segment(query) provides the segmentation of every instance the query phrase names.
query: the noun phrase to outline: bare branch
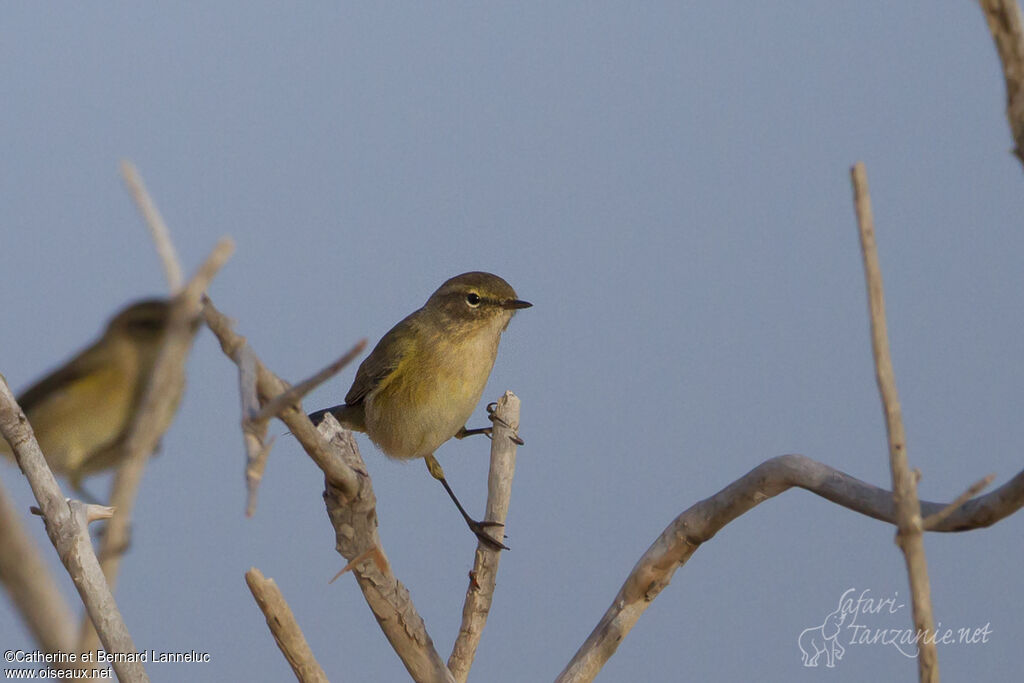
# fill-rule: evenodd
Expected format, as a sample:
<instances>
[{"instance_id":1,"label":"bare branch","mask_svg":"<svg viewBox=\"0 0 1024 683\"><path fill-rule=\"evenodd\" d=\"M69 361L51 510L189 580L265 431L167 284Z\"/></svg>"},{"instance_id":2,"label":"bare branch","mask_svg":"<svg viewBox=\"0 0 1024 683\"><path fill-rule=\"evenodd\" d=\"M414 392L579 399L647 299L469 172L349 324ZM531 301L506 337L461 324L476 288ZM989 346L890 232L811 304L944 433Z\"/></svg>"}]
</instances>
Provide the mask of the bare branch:
<instances>
[{"instance_id":1,"label":"bare branch","mask_svg":"<svg viewBox=\"0 0 1024 683\"><path fill-rule=\"evenodd\" d=\"M169 231L155 204L152 200L139 173L133 163L128 160L122 160L121 165L122 177L146 223L149 228L159 256L164 268L166 277L172 294L176 294L181 290L183 283L182 269L173 244L169 236Z\"/></svg>"},{"instance_id":2,"label":"bare branch","mask_svg":"<svg viewBox=\"0 0 1024 683\"><path fill-rule=\"evenodd\" d=\"M993 473L978 481L961 494L958 498L941 510L923 519L922 526L924 530L932 530L951 514L967 502L966 501L975 496L990 485L994 480L996 475Z\"/></svg>"},{"instance_id":3,"label":"bare branch","mask_svg":"<svg viewBox=\"0 0 1024 683\"><path fill-rule=\"evenodd\" d=\"M259 607L264 614L269 628L279 648L291 666L298 680L302 683L325 683L329 680L315 658L290 608L273 579L265 578L261 571L253 567L245 575L246 581Z\"/></svg>"},{"instance_id":4,"label":"bare branch","mask_svg":"<svg viewBox=\"0 0 1024 683\"><path fill-rule=\"evenodd\" d=\"M4 548L0 555L0 578L18 611L40 648L47 652L71 652L75 644L75 634L72 625L74 618L36 544L26 532L20 516L9 499L5 490L0 485L0 547Z\"/></svg>"},{"instance_id":5,"label":"bare branch","mask_svg":"<svg viewBox=\"0 0 1024 683\"><path fill-rule=\"evenodd\" d=\"M137 493L149 455L155 450L166 425L168 415L174 415L174 404L184 382L184 365L193 340L193 322L200 313L200 299L214 276L234 251L233 241L223 237L172 304L166 335L123 445L124 459L115 476L110 503L118 511L107 526L101 545L102 569L112 590L116 584L122 552L127 545L131 518ZM79 652L93 649L95 641L89 623L84 623L79 641Z\"/></svg>"},{"instance_id":6,"label":"bare branch","mask_svg":"<svg viewBox=\"0 0 1024 683\"><path fill-rule=\"evenodd\" d=\"M262 433L250 433L243 424L243 433L245 437L247 449L247 456L245 474L247 493L247 500L245 513L246 517L253 517L257 505L259 488L271 450L276 438L272 437L266 441L266 423L259 423L264 428ZM255 451L249 450L254 441L258 443L259 450Z\"/></svg>"},{"instance_id":7,"label":"bare branch","mask_svg":"<svg viewBox=\"0 0 1024 683\"><path fill-rule=\"evenodd\" d=\"M383 551L377 531L376 501L371 482L351 432L342 428L329 413L319 427L320 433L329 440L351 470L358 473L358 487L352 496L326 482L324 496L328 514L336 533L336 549L348 562L366 601L385 635L415 681L454 683L454 679L437 652L422 620L415 608L407 589L394 575Z\"/></svg>"},{"instance_id":8,"label":"bare branch","mask_svg":"<svg viewBox=\"0 0 1024 683\"><path fill-rule=\"evenodd\" d=\"M245 344L240 347L237 360L239 372L239 387L241 406L241 425L246 455L246 466L245 473L247 492L246 517L252 517L255 512L258 496L258 491L274 439L266 440L269 426L269 419L257 421L251 418L260 411L260 403L257 391L256 364L257 358L249 345Z\"/></svg>"},{"instance_id":9,"label":"bare branch","mask_svg":"<svg viewBox=\"0 0 1024 683\"><path fill-rule=\"evenodd\" d=\"M335 361L309 378L275 396L260 407L256 386L255 355L248 345L242 346L238 363L242 404L242 428L247 454L246 474L247 496L246 516L251 517L255 513L258 491L274 439L266 440L269 421L288 407L297 407L302 398L315 388L332 377L354 359L366 345L365 339L357 343L352 349Z\"/></svg>"},{"instance_id":10,"label":"bare branch","mask_svg":"<svg viewBox=\"0 0 1024 683\"><path fill-rule=\"evenodd\" d=\"M297 403L312 390L332 377L358 356L366 346L368 340L362 339L338 359L313 375L309 378L295 385L268 401L261 409L254 419L259 420L277 416L286 406Z\"/></svg>"},{"instance_id":11,"label":"bare branch","mask_svg":"<svg viewBox=\"0 0 1024 683\"><path fill-rule=\"evenodd\" d=\"M906 440L888 341L883 285L875 238L871 205L865 166L859 161L851 170L854 197L868 293L873 351L877 380L886 420L893 488L897 513L897 544L904 554L911 588L913 617L917 634L934 634L934 628L927 563L924 549L922 523L916 485L917 479L911 472L906 455ZM937 683L939 679L937 651L934 638L920 638L918 660L919 678L921 682Z\"/></svg>"},{"instance_id":12,"label":"bare branch","mask_svg":"<svg viewBox=\"0 0 1024 683\"><path fill-rule=\"evenodd\" d=\"M688 561L701 544L709 540L730 522L765 501L793 487L802 488L841 506L881 521L896 524L896 515L893 494L801 455L783 455L766 461L714 495L690 507L672 521L638 561L604 615L570 662L556 680L560 683L592 681L647 608L671 580L676 570ZM1024 507L1024 470L1001 487L959 506L931 531L958 532L990 526ZM946 508L945 504L921 501L922 514L934 514Z\"/></svg>"},{"instance_id":13,"label":"bare branch","mask_svg":"<svg viewBox=\"0 0 1024 683\"><path fill-rule=\"evenodd\" d=\"M466 682L491 607L501 552L478 541L474 565L470 573L470 579L463 608L462 623L447 666L459 683ZM491 462L488 483L488 495L485 520L505 523L510 503L512 481L515 469L516 443L512 437L516 436L519 424L520 401L512 392L506 392L498 401L493 416L493 426L491 448Z\"/></svg>"},{"instance_id":14,"label":"bare branch","mask_svg":"<svg viewBox=\"0 0 1024 683\"><path fill-rule=\"evenodd\" d=\"M243 376L239 381L243 394L255 393L257 400L265 403L277 400L277 406L261 408L260 417L276 412L325 474L325 504L336 533L338 551L348 561L342 573L351 570L381 628L413 678L418 681L455 681L438 654L404 586L394 577L378 536L374 496L370 480L350 432L341 428L333 417L324 420L318 432L296 403L303 386L293 393L248 350L247 341L232 330L230 321L207 299L204 312L208 326L218 338L225 353L239 365ZM514 449L510 458L507 449L499 447L498 466L492 461L492 493L488 506L488 518L504 520L508 506L508 490L514 465ZM518 425L518 410L513 414L502 415L494 428L498 444L512 443L507 424ZM361 348L362 343L327 370L350 361ZM481 628L487 612L476 607L474 617ZM255 391L245 376L247 366L256 377ZM251 410L253 399L243 397L243 410ZM325 371L313 379L320 382L328 375ZM515 401L517 410L519 401L510 395L503 402ZM475 643L471 648L466 668L471 661Z\"/></svg>"},{"instance_id":15,"label":"bare branch","mask_svg":"<svg viewBox=\"0 0 1024 683\"><path fill-rule=\"evenodd\" d=\"M305 414L295 406L287 406L279 416L324 474L329 482L349 495L354 495L358 486L355 472L340 459L335 456L331 447L313 425ZM231 321L215 308L211 299L206 298L203 313L208 327L217 336L224 353L238 364L247 343L244 338L233 331ZM265 367L259 359L255 357L255 369L258 395L263 401L287 391L288 385Z\"/></svg>"},{"instance_id":16,"label":"bare branch","mask_svg":"<svg viewBox=\"0 0 1024 683\"><path fill-rule=\"evenodd\" d=\"M55 478L47 464L25 415L19 407L4 378L0 374L0 432L10 445L23 472L27 478L42 512L47 533L72 578L106 651L120 653L134 653L136 650L94 553L87 527L87 508L78 501L66 501ZM141 663L120 661L112 663L120 681L149 681Z\"/></svg>"},{"instance_id":17,"label":"bare branch","mask_svg":"<svg viewBox=\"0 0 1024 683\"><path fill-rule=\"evenodd\" d=\"M1024 164L1024 23L1021 18L1021 12L1016 0L979 0L992 34L1003 69L1007 93L1007 103L1006 114L1015 144L1014 152L1020 161Z\"/></svg>"}]
</instances>

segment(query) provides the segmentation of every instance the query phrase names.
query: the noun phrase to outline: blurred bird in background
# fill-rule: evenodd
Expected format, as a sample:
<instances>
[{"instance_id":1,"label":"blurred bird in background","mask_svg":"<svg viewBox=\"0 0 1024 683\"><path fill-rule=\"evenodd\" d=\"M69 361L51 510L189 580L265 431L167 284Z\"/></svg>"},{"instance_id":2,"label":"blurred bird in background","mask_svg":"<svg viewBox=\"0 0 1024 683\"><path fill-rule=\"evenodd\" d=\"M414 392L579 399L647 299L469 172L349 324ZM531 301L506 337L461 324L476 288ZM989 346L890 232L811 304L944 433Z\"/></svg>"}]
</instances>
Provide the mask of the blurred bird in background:
<instances>
[{"instance_id":1,"label":"blurred bird in background","mask_svg":"<svg viewBox=\"0 0 1024 683\"><path fill-rule=\"evenodd\" d=\"M134 419L168 327L171 301L164 299L146 299L131 304L115 315L97 341L21 393L17 401L30 422L42 451L52 471L66 477L75 491L91 499L82 487L83 477L115 467L124 457L123 445ZM184 389L184 372L164 389L174 394L172 408L159 419L159 431L162 436L172 421ZM0 453L14 459L10 446L0 437ZM193 334L198 330L199 323L196 319L190 328Z\"/></svg>"}]
</instances>

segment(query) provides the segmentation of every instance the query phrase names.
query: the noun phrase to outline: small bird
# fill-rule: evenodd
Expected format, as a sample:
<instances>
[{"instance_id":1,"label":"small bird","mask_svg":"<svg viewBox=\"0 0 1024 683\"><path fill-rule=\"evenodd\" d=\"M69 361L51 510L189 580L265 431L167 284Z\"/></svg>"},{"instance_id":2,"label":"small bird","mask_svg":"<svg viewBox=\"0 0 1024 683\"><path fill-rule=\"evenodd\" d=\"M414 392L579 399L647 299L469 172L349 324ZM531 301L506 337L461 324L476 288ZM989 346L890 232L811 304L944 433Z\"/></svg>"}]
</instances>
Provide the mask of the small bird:
<instances>
[{"instance_id":1,"label":"small bird","mask_svg":"<svg viewBox=\"0 0 1024 683\"><path fill-rule=\"evenodd\" d=\"M460 439L471 434L490 433L489 429L466 430L466 422L479 402L496 357L500 338L516 311L533 305L518 299L515 291L504 279L486 272L468 272L445 281L429 298L424 306L407 316L384 335L359 368L343 404L311 413L309 418L318 425L328 412L349 429L366 433L385 455L398 459L424 458L430 474L440 481L474 534L492 548L508 549L484 532L485 527L501 525L496 522L477 522L470 517L448 485L443 470L433 454L438 447L453 437Z\"/></svg>"},{"instance_id":2,"label":"small bird","mask_svg":"<svg viewBox=\"0 0 1024 683\"><path fill-rule=\"evenodd\" d=\"M19 404L29 420L41 449L52 471L67 477L74 490L91 498L81 485L84 476L115 467L123 457L123 445L165 336L171 303L163 299L145 299L129 305L109 321L103 334L97 341L27 389L18 398ZM161 420L161 434L169 427L184 390L184 374L166 389L175 393L173 407ZM13 458L9 445L0 437L0 453ZM198 320L193 323L193 334L198 328Z\"/></svg>"}]
</instances>

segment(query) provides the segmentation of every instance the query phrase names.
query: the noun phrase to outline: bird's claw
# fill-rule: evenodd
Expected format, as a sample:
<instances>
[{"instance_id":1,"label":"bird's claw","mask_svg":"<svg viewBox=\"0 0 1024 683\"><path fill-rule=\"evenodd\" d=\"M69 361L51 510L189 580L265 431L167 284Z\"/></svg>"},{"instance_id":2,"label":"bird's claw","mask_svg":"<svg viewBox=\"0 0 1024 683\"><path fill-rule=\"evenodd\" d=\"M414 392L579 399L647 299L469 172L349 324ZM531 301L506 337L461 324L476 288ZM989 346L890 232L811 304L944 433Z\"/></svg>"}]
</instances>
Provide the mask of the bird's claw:
<instances>
[{"instance_id":1,"label":"bird's claw","mask_svg":"<svg viewBox=\"0 0 1024 683\"><path fill-rule=\"evenodd\" d=\"M510 440L514 443L520 446L526 445L525 443L512 427L512 426L495 414L497 403L493 402L488 404L486 408L488 415L488 419L494 423L498 423L514 432L509 436ZM484 432L489 438L493 438L490 429L488 429Z\"/></svg>"},{"instance_id":2,"label":"bird's claw","mask_svg":"<svg viewBox=\"0 0 1024 683\"><path fill-rule=\"evenodd\" d=\"M493 521L468 521L469 527L481 542L492 550L509 550L509 548L499 541L490 536L484 529L495 527L504 527L504 523Z\"/></svg>"}]
</instances>

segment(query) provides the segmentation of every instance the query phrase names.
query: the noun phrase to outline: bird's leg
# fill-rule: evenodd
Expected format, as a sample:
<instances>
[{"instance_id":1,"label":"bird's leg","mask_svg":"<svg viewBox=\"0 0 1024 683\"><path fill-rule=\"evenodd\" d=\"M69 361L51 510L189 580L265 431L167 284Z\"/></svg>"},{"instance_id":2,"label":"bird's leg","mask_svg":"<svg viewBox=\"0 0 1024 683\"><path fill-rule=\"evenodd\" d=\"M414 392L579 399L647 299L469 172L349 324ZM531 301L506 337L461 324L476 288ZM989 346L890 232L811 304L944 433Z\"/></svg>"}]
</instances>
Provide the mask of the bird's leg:
<instances>
[{"instance_id":1,"label":"bird's leg","mask_svg":"<svg viewBox=\"0 0 1024 683\"><path fill-rule=\"evenodd\" d=\"M470 529L484 544L495 550L508 550L508 547L493 538L484 531L488 527L503 527L503 523L492 521L485 521L477 522L470 517L461 504L446 480L443 469L434 456L430 454L425 457L426 464L431 476L440 482L457 507Z\"/></svg>"},{"instance_id":2,"label":"bird's leg","mask_svg":"<svg viewBox=\"0 0 1024 683\"><path fill-rule=\"evenodd\" d=\"M464 425L453 437L460 440L468 436L483 434L491 438L492 436L492 427L469 429L467 429Z\"/></svg>"},{"instance_id":3,"label":"bird's leg","mask_svg":"<svg viewBox=\"0 0 1024 683\"><path fill-rule=\"evenodd\" d=\"M483 434L492 439L493 428L491 427L468 429L464 425L453 437L460 440L468 436ZM507 427L512 427L495 415L496 403L493 402L487 405L488 419L494 422L498 422ZM513 434L508 438L518 445L525 445L525 443L517 434Z\"/></svg>"}]
</instances>

